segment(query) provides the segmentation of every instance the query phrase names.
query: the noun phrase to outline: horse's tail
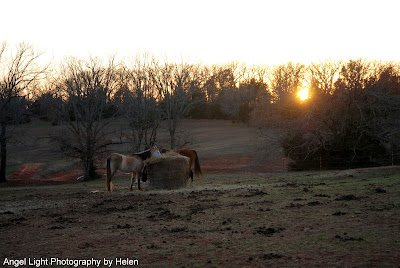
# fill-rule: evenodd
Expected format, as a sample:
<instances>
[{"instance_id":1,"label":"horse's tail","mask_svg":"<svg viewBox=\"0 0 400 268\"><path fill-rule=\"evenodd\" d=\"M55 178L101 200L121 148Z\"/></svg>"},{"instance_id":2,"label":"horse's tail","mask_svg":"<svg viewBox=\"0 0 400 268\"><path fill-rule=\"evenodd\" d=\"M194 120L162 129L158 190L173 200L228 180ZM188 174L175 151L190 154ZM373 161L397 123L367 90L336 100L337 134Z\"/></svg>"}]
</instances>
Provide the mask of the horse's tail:
<instances>
[{"instance_id":1,"label":"horse's tail","mask_svg":"<svg viewBox=\"0 0 400 268\"><path fill-rule=\"evenodd\" d=\"M107 158L107 167L106 184L106 188L107 192L110 192L110 182L112 186L111 179L111 167L110 163L111 159L111 156Z\"/></svg>"},{"instance_id":2,"label":"horse's tail","mask_svg":"<svg viewBox=\"0 0 400 268\"><path fill-rule=\"evenodd\" d=\"M198 156L196 151L194 150L193 150L195 154L195 164L194 171L195 169L195 174L198 178L199 174L202 176L203 176L200 165Z\"/></svg>"}]
</instances>

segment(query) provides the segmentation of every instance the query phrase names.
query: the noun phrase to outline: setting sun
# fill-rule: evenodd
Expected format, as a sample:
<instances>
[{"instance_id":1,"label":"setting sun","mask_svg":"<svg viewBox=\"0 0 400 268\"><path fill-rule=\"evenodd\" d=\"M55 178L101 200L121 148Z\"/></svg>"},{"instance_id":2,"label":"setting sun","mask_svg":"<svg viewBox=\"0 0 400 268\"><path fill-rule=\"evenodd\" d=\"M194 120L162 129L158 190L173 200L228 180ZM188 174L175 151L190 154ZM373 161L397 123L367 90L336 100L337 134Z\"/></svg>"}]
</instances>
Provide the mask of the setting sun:
<instances>
[{"instance_id":1,"label":"setting sun","mask_svg":"<svg viewBox=\"0 0 400 268\"><path fill-rule=\"evenodd\" d=\"M309 95L308 97L309 90L308 88L304 88L300 90L297 94L299 98L303 101L307 99L308 99Z\"/></svg>"}]
</instances>

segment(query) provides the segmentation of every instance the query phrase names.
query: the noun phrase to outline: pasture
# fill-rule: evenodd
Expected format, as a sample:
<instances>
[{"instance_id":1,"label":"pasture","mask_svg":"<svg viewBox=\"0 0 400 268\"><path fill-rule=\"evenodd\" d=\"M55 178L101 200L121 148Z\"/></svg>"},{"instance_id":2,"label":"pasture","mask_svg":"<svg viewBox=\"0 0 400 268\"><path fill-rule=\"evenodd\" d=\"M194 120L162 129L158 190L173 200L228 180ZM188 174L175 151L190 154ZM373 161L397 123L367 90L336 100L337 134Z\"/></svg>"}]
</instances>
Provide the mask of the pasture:
<instances>
[{"instance_id":1,"label":"pasture","mask_svg":"<svg viewBox=\"0 0 400 268\"><path fill-rule=\"evenodd\" d=\"M139 260L140 267L230 267L234 266L269 267L308 267L312 266L335 267L397 267L400 261L400 178L398 166L378 169L315 173L275 174L217 174L209 175L182 190L160 191L128 191L129 180L121 177L115 181L116 189L112 194L105 193L103 181L74 184L51 185L38 187L1 187L0 192L0 204L1 258L49 258L53 257L79 259L113 259L117 257Z\"/></svg>"},{"instance_id":2,"label":"pasture","mask_svg":"<svg viewBox=\"0 0 400 268\"><path fill-rule=\"evenodd\" d=\"M0 186L0 260L2 264L5 259L42 258L115 260L117 258L138 260L141 267L359 267L398 267L400 260L400 170L399 166L353 170L310 172L287 172L277 169L266 172L264 163L274 163L272 159L256 161L259 150L251 129L228 123L221 127L221 122L211 121L201 127L191 128L196 138L193 145L199 154L204 176L180 190L149 190L144 183L142 192L135 189L129 193L129 175L117 174L113 181L115 188L114 193L106 193L104 179L86 182L59 183L55 180L44 181L58 172L69 173L74 171L74 166L62 158L55 163L55 153L50 150L46 153L40 148L42 155L47 155L26 183L12 183ZM32 149L18 160L18 155L14 152L15 170L26 162L33 163L35 150ZM52 166L57 166L54 171L50 170ZM37 132L43 131L38 127Z\"/></svg>"}]
</instances>

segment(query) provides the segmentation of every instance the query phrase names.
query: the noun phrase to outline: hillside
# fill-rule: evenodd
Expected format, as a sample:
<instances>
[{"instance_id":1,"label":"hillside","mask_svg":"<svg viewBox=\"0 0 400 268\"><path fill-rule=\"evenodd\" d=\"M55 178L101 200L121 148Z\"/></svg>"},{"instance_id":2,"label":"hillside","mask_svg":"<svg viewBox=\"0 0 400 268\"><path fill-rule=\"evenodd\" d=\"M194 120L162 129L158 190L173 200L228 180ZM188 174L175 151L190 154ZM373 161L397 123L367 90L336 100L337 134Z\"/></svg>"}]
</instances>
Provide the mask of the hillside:
<instances>
[{"instance_id":1,"label":"hillside","mask_svg":"<svg viewBox=\"0 0 400 268\"><path fill-rule=\"evenodd\" d=\"M286 160L281 157L275 142L268 144L261 138L257 129L241 123L233 123L227 120L183 120L180 128L179 137L181 144L186 143L184 147L195 149L199 156L202 169L204 173L224 173L249 172L253 173L271 171L279 171L286 170ZM52 126L48 123L34 119L29 124L23 125L20 129L19 139L10 143L8 147L8 178L12 181L23 181L30 180L34 182L49 180L56 181L73 180L80 176L80 167L78 161L65 157L60 151L58 146L49 137L63 130L61 126ZM112 139L116 144L110 147L106 154L99 156L98 165L101 173L105 167L105 159L108 154L115 152L127 154L130 148L129 142L122 135L130 130L121 118L109 125L110 130L116 131ZM168 148L168 133L162 125L158 132L158 140L157 145L161 148Z\"/></svg>"}]
</instances>

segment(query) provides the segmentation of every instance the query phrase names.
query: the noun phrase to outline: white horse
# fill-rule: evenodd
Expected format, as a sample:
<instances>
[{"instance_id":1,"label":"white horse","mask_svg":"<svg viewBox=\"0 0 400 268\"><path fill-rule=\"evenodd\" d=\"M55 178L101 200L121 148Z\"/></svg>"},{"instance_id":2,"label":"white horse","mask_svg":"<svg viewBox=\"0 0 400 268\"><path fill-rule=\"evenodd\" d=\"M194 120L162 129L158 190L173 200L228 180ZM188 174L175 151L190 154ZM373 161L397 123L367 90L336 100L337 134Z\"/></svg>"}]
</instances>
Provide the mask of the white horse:
<instances>
[{"instance_id":1,"label":"white horse","mask_svg":"<svg viewBox=\"0 0 400 268\"><path fill-rule=\"evenodd\" d=\"M144 160L145 160L151 157L157 157L162 156L157 146L153 146L153 147L140 153L136 153L132 156L128 156L116 153L110 155L107 159L107 167L106 188L107 192L110 192L110 186L111 180L117 170L124 172L131 172L131 179L130 192L132 189L135 177L137 177L138 185L138 189L141 190L140 185L140 180L142 176L144 167Z\"/></svg>"}]
</instances>

